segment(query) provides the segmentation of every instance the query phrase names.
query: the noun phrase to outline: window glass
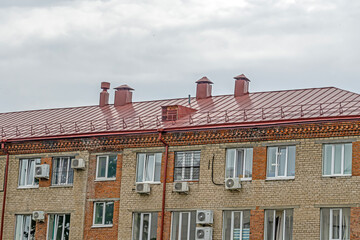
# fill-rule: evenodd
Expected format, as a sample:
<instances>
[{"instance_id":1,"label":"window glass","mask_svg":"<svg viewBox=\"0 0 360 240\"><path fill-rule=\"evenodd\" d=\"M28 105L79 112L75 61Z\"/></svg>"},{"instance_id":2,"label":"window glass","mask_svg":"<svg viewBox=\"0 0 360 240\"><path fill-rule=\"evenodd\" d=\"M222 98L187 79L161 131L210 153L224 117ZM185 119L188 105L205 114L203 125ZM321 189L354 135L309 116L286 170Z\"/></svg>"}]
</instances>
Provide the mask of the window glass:
<instances>
[{"instance_id":1,"label":"window glass","mask_svg":"<svg viewBox=\"0 0 360 240\"><path fill-rule=\"evenodd\" d=\"M97 177L101 177L105 178L106 176L106 171L107 157L103 156L102 157L98 157L98 173Z\"/></svg>"},{"instance_id":2,"label":"window glass","mask_svg":"<svg viewBox=\"0 0 360 240\"><path fill-rule=\"evenodd\" d=\"M253 153L253 149L251 148L247 148L243 149L227 149L226 158L226 162L225 177L228 178L251 179L252 175L252 167Z\"/></svg>"},{"instance_id":3,"label":"window glass","mask_svg":"<svg viewBox=\"0 0 360 240\"><path fill-rule=\"evenodd\" d=\"M49 216L48 231L48 240L67 240L69 239L70 229L70 214L50 214Z\"/></svg>"},{"instance_id":4,"label":"window glass","mask_svg":"<svg viewBox=\"0 0 360 240\"><path fill-rule=\"evenodd\" d=\"M250 238L250 211L224 211L223 218L224 216L223 227L223 240L249 240Z\"/></svg>"},{"instance_id":5,"label":"window glass","mask_svg":"<svg viewBox=\"0 0 360 240\"><path fill-rule=\"evenodd\" d=\"M288 157L287 172L287 176L295 176L295 165L296 151L296 147L294 146L289 146L288 149Z\"/></svg>"},{"instance_id":6,"label":"window glass","mask_svg":"<svg viewBox=\"0 0 360 240\"><path fill-rule=\"evenodd\" d=\"M246 151L245 158L246 156L245 165L245 178L251 178L252 176L253 154L253 149L251 148L247 148Z\"/></svg>"},{"instance_id":7,"label":"window glass","mask_svg":"<svg viewBox=\"0 0 360 240\"><path fill-rule=\"evenodd\" d=\"M234 149L229 149L227 150L226 159L226 178L234 178L234 168L235 154L236 150Z\"/></svg>"},{"instance_id":8,"label":"window glass","mask_svg":"<svg viewBox=\"0 0 360 240\"><path fill-rule=\"evenodd\" d=\"M282 176L282 177L286 176L285 171L287 156L287 148L285 147L281 147L280 149L279 147L278 160L278 176Z\"/></svg>"},{"instance_id":9,"label":"window glass","mask_svg":"<svg viewBox=\"0 0 360 240\"><path fill-rule=\"evenodd\" d=\"M275 173L277 164L277 148L275 147L269 147L268 150L268 158L267 169L268 169L267 173L267 177L275 177Z\"/></svg>"},{"instance_id":10,"label":"window glass","mask_svg":"<svg viewBox=\"0 0 360 240\"><path fill-rule=\"evenodd\" d=\"M351 142L346 144L325 144L323 148L323 175L329 176L336 175L345 175L343 174L351 175L352 163L352 146Z\"/></svg>"},{"instance_id":11,"label":"window glass","mask_svg":"<svg viewBox=\"0 0 360 240\"><path fill-rule=\"evenodd\" d=\"M190 212L173 212L172 219L172 225L171 240L195 240L196 218L195 220L196 214L195 210Z\"/></svg>"},{"instance_id":12,"label":"window glass","mask_svg":"<svg viewBox=\"0 0 360 240\"><path fill-rule=\"evenodd\" d=\"M189 151L185 152L175 152L174 180L177 181L184 181L199 180L200 158L200 151Z\"/></svg>"},{"instance_id":13,"label":"window glass","mask_svg":"<svg viewBox=\"0 0 360 240\"><path fill-rule=\"evenodd\" d=\"M244 177L243 172L244 174L244 151L242 150L238 150L237 153L236 161L235 172L235 177L239 178L243 178Z\"/></svg>"},{"instance_id":14,"label":"window glass","mask_svg":"<svg viewBox=\"0 0 360 240\"><path fill-rule=\"evenodd\" d=\"M155 154L138 154L137 167L137 174L136 181L139 182L160 182L161 168L161 158L162 154L161 153L157 153Z\"/></svg>"},{"instance_id":15,"label":"window glass","mask_svg":"<svg viewBox=\"0 0 360 240\"><path fill-rule=\"evenodd\" d=\"M332 233L332 238L335 239L339 239L340 237L340 210L333 210L332 213L332 227L331 225Z\"/></svg>"},{"instance_id":16,"label":"window glass","mask_svg":"<svg viewBox=\"0 0 360 240\"><path fill-rule=\"evenodd\" d=\"M33 220L31 215L16 215L16 220L15 235L14 239L17 240L31 240L35 238L35 230L36 222Z\"/></svg>"},{"instance_id":17,"label":"window glass","mask_svg":"<svg viewBox=\"0 0 360 240\"><path fill-rule=\"evenodd\" d=\"M293 210L289 209L285 210L266 210L265 213L265 240L292 240L293 217Z\"/></svg>"},{"instance_id":18,"label":"window glass","mask_svg":"<svg viewBox=\"0 0 360 240\"><path fill-rule=\"evenodd\" d=\"M156 240L157 238L157 213L134 213L133 224L133 235L132 239L135 240Z\"/></svg>"},{"instance_id":19,"label":"window glass","mask_svg":"<svg viewBox=\"0 0 360 240\"><path fill-rule=\"evenodd\" d=\"M58 157L53 159L53 165L52 180L52 184L55 185L68 185L73 184L73 170L71 167L71 160L73 160L69 157Z\"/></svg>"},{"instance_id":20,"label":"window glass","mask_svg":"<svg viewBox=\"0 0 360 240\"><path fill-rule=\"evenodd\" d=\"M103 222L103 218L104 204L102 203L95 203L95 218L94 223L95 225L100 224L104 223Z\"/></svg>"},{"instance_id":21,"label":"window glass","mask_svg":"<svg viewBox=\"0 0 360 240\"><path fill-rule=\"evenodd\" d=\"M113 223L113 216L114 206L114 202L98 202L94 203L94 217L93 224L96 225L112 225Z\"/></svg>"},{"instance_id":22,"label":"window glass","mask_svg":"<svg viewBox=\"0 0 360 240\"><path fill-rule=\"evenodd\" d=\"M345 164L344 162L344 174L351 174L352 170L352 144L344 144L345 148L344 157Z\"/></svg>"},{"instance_id":23,"label":"window glass","mask_svg":"<svg viewBox=\"0 0 360 240\"><path fill-rule=\"evenodd\" d=\"M341 174L342 158L343 154L342 149L343 145L337 145L339 144L335 145L335 150L334 167L334 174Z\"/></svg>"},{"instance_id":24,"label":"window glass","mask_svg":"<svg viewBox=\"0 0 360 240\"><path fill-rule=\"evenodd\" d=\"M37 186L39 182L39 180L35 178L35 169L36 165L40 164L41 160L39 159L22 159L20 160L19 173L19 187L30 187Z\"/></svg>"},{"instance_id":25,"label":"window glass","mask_svg":"<svg viewBox=\"0 0 360 240\"><path fill-rule=\"evenodd\" d=\"M321 211L321 240L350 240L350 208L322 208Z\"/></svg>"},{"instance_id":26,"label":"window glass","mask_svg":"<svg viewBox=\"0 0 360 240\"><path fill-rule=\"evenodd\" d=\"M109 156L108 168L108 172L107 177L110 178L115 178L116 176L117 159L117 156Z\"/></svg>"},{"instance_id":27,"label":"window glass","mask_svg":"<svg viewBox=\"0 0 360 240\"><path fill-rule=\"evenodd\" d=\"M112 225L113 223L113 217L114 203L112 202L108 202L106 203L105 218L105 225Z\"/></svg>"},{"instance_id":28,"label":"window glass","mask_svg":"<svg viewBox=\"0 0 360 240\"><path fill-rule=\"evenodd\" d=\"M330 145L324 145L323 151L324 151L323 168L323 174L326 175L331 175L332 156L332 146Z\"/></svg>"}]
</instances>

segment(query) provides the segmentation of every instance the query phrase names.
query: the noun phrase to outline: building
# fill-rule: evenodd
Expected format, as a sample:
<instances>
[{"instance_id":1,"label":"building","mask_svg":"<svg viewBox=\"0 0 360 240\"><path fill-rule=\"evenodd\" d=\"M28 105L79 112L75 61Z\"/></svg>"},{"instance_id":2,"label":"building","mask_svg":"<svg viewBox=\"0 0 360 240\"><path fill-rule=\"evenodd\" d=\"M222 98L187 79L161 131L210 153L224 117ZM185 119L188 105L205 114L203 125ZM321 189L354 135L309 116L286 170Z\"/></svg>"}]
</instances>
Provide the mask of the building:
<instances>
[{"instance_id":1,"label":"building","mask_svg":"<svg viewBox=\"0 0 360 240\"><path fill-rule=\"evenodd\" d=\"M66 239L76 240L81 239L144 239L148 240L209 239L243 240L332 239L360 239L360 95L333 87L281 91L249 93L249 80L243 75L236 77L234 95L212 96L212 82L205 77L197 81L197 97L139 102L132 102L132 88L126 85L116 88L114 104L109 104L109 83L103 82L99 105L95 106L15 112L0 114L1 154L0 158L1 204L1 239Z\"/></svg>"}]
</instances>

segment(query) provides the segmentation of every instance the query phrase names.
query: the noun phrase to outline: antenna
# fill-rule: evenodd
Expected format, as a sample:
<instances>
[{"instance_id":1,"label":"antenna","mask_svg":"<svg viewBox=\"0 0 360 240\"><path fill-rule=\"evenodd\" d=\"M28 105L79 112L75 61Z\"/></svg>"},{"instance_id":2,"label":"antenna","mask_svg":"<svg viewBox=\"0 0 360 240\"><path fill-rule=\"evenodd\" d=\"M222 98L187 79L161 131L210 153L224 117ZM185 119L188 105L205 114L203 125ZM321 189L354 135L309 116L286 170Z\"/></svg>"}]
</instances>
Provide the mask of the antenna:
<instances>
[{"instance_id":1,"label":"antenna","mask_svg":"<svg viewBox=\"0 0 360 240\"><path fill-rule=\"evenodd\" d=\"M189 93L188 98L188 103L191 107L191 95Z\"/></svg>"}]
</instances>

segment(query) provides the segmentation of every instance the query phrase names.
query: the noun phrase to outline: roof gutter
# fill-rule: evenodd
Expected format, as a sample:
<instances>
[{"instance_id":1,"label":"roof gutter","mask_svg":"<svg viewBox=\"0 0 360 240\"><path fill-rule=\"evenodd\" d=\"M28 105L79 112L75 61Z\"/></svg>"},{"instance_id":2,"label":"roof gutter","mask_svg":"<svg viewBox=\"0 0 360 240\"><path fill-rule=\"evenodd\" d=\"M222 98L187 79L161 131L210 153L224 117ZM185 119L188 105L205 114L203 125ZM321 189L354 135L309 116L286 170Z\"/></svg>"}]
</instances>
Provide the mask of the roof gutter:
<instances>
[{"instance_id":1,"label":"roof gutter","mask_svg":"<svg viewBox=\"0 0 360 240\"><path fill-rule=\"evenodd\" d=\"M163 131L164 130L160 129L158 130L159 134L159 141L160 141L164 144L165 148L165 159L164 166L163 185L162 202L161 219L160 240L163 240L164 230L165 209L166 197L166 192L167 174L168 156L168 154L169 144L164 141L162 137Z\"/></svg>"},{"instance_id":2,"label":"roof gutter","mask_svg":"<svg viewBox=\"0 0 360 240\"><path fill-rule=\"evenodd\" d=\"M6 161L4 179L4 183L2 193L3 191L3 195L2 212L1 219L0 236L0 240L3 240L4 219L5 212L5 208L7 192L8 171L9 165L9 152L7 151L6 144L6 140L2 140L1 143L1 149L5 152L6 156Z\"/></svg>"}]
</instances>

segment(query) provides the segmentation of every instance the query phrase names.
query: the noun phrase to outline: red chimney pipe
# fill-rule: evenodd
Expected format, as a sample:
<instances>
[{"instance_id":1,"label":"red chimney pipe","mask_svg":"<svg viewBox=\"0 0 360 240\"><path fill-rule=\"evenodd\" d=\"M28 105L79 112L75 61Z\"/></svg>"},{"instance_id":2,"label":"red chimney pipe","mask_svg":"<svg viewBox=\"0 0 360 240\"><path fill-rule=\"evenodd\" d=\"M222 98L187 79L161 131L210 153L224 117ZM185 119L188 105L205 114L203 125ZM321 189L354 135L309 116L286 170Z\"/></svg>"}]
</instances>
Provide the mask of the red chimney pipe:
<instances>
[{"instance_id":1,"label":"red chimney pipe","mask_svg":"<svg viewBox=\"0 0 360 240\"><path fill-rule=\"evenodd\" d=\"M196 99L199 100L199 99L203 99L208 98L212 96L212 88L211 84L213 84L213 82L208 79L208 78L204 76L205 77L203 77L197 81L196 80L197 86Z\"/></svg>"},{"instance_id":2,"label":"red chimney pipe","mask_svg":"<svg viewBox=\"0 0 360 240\"><path fill-rule=\"evenodd\" d=\"M240 75L235 77L234 76L235 82L235 86L234 95L235 97L239 97L245 95L249 93L249 84L250 80L243 74Z\"/></svg>"},{"instance_id":3,"label":"red chimney pipe","mask_svg":"<svg viewBox=\"0 0 360 240\"><path fill-rule=\"evenodd\" d=\"M101 89L102 89L104 90L100 93L100 97L99 106L102 107L103 107L109 104L109 93L107 91L110 87L110 83L108 82L102 82L101 85Z\"/></svg>"},{"instance_id":4,"label":"red chimney pipe","mask_svg":"<svg viewBox=\"0 0 360 240\"><path fill-rule=\"evenodd\" d=\"M113 89L116 89L115 94L115 98L114 105L115 107L120 106L121 106L125 105L129 103L132 103L132 91L135 90L127 85L122 85Z\"/></svg>"}]
</instances>

